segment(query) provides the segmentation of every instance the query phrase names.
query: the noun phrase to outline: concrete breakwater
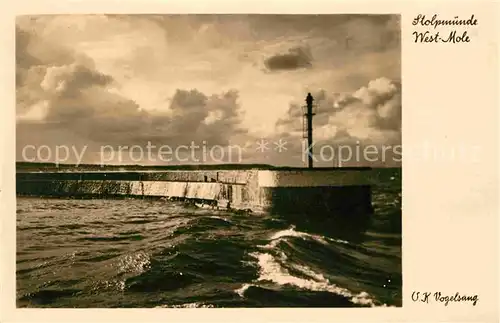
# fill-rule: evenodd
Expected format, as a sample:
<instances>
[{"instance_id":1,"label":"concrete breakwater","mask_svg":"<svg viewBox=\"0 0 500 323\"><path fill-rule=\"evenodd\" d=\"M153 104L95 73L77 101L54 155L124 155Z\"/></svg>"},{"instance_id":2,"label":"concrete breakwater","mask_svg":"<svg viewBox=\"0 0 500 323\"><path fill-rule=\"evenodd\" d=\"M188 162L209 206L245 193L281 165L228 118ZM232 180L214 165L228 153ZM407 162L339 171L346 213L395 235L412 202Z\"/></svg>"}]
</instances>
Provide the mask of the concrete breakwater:
<instances>
[{"instance_id":1,"label":"concrete breakwater","mask_svg":"<svg viewBox=\"0 0 500 323\"><path fill-rule=\"evenodd\" d=\"M158 171L126 172L34 172L16 173L16 190L18 195L84 198L100 198L124 196L137 197L152 197L190 201L215 207L277 214L298 215L300 219L317 222L332 218L343 219L354 219L371 213L371 189L366 174L369 169L355 168L330 170L314 169L262 170L258 169L240 170Z\"/></svg>"}]
</instances>

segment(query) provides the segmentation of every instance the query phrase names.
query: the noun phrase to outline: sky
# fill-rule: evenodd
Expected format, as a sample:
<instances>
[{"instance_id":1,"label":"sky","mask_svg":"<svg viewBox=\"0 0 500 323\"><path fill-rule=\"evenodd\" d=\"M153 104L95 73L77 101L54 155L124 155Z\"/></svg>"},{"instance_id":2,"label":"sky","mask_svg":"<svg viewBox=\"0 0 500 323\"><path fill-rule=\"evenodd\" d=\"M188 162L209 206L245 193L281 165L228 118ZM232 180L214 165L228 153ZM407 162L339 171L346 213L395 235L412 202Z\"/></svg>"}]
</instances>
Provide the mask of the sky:
<instances>
[{"instance_id":1,"label":"sky","mask_svg":"<svg viewBox=\"0 0 500 323\"><path fill-rule=\"evenodd\" d=\"M302 108L307 93L311 92L315 98L314 149L318 165L329 166L336 162L327 154L334 150L339 159L338 146L345 145L354 148L377 147L376 158L359 156L344 161L345 165L397 166L392 149L381 151L382 147L395 147L401 144L401 50L399 15L45 15L41 16L18 16L16 22L16 137L18 161L36 161L126 164L236 163L260 163L295 166L305 166L302 121ZM235 146L240 150L228 158ZM185 145L196 148L176 149ZM173 154L165 159L165 152Z\"/></svg>"}]
</instances>

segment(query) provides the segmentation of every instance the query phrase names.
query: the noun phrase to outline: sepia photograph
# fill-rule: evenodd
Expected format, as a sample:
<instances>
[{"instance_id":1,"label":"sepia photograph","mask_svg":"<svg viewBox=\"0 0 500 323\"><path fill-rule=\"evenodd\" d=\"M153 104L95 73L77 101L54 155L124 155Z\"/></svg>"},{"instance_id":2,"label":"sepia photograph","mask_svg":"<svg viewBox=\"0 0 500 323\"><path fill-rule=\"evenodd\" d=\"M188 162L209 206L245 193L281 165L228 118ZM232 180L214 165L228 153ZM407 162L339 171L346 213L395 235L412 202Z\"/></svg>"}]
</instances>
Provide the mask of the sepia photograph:
<instances>
[{"instance_id":1,"label":"sepia photograph","mask_svg":"<svg viewBox=\"0 0 500 323\"><path fill-rule=\"evenodd\" d=\"M50 14L44 15L18 15L15 22L16 300L17 308L224 308L301 307L305 308L402 307L402 133L401 16L397 14Z\"/></svg>"}]
</instances>

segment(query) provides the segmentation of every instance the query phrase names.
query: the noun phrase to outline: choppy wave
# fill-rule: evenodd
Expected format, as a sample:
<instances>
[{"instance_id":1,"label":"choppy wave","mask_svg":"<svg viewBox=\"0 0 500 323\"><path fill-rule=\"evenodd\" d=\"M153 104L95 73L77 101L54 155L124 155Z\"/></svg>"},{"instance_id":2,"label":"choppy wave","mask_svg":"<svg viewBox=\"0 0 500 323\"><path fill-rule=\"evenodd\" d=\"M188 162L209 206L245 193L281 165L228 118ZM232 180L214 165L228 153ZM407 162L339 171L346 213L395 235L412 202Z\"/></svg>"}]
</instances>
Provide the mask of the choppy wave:
<instances>
[{"instance_id":1,"label":"choppy wave","mask_svg":"<svg viewBox=\"0 0 500 323\"><path fill-rule=\"evenodd\" d=\"M233 214L228 212L189 207L169 202L136 200L63 200L18 198L17 297L19 307L167 307L171 308L210 307L260 307L295 306L346 307L401 306L401 232L397 230L400 221L399 191L385 191L373 197L376 210L374 226L365 234L363 240L352 240L300 231L285 221L266 215Z\"/></svg>"},{"instance_id":2,"label":"choppy wave","mask_svg":"<svg viewBox=\"0 0 500 323\"><path fill-rule=\"evenodd\" d=\"M250 253L250 256L256 259L259 270L259 276L254 283L246 283L234 291L243 298L246 292L249 288L259 286L258 282L271 282L281 286L293 286L305 290L330 292L349 299L352 303L356 304L372 306L380 305L371 295L364 291L355 294L349 290L338 286L332 283L322 274L313 270L305 265L302 265L289 260L286 254L278 248L278 244L290 237L313 240L325 245L329 243L327 240L339 243L347 244L347 241L334 239L298 231L297 232L293 226L288 229L279 231L271 235L269 244L258 246L264 251ZM284 264L288 264L296 273L300 273L302 277L298 277L290 273ZM274 253L267 252L270 250L274 251ZM386 304L381 305L386 306Z\"/></svg>"}]
</instances>

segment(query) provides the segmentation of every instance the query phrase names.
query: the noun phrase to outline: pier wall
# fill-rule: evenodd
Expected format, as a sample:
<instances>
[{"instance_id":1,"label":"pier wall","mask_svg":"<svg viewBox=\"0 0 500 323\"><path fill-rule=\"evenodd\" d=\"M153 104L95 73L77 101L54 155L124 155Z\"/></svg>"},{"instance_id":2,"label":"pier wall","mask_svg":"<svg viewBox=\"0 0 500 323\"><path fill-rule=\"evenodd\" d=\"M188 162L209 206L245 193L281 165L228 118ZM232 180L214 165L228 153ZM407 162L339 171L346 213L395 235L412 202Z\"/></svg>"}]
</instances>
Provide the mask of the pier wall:
<instances>
[{"instance_id":1,"label":"pier wall","mask_svg":"<svg viewBox=\"0 0 500 323\"><path fill-rule=\"evenodd\" d=\"M240 171L220 170L222 171L180 171L174 170L172 171L157 171L133 172L131 171L117 172L31 172L17 173L17 180L27 181L28 180L73 180L84 181L95 180L148 181L201 182L214 182L238 184L247 184L249 176L257 171L250 170Z\"/></svg>"},{"instance_id":2,"label":"pier wall","mask_svg":"<svg viewBox=\"0 0 500 323\"><path fill-rule=\"evenodd\" d=\"M113 196L160 197L179 199L190 199L205 202L211 201L220 206L247 209L257 209L259 200L258 170L232 171L224 170L220 171L175 171L153 172L89 172L31 173L16 173L16 190L18 195L69 197L109 197Z\"/></svg>"},{"instance_id":3,"label":"pier wall","mask_svg":"<svg viewBox=\"0 0 500 323\"><path fill-rule=\"evenodd\" d=\"M372 212L371 189L368 172L356 169L346 170L249 170L122 172L88 172L16 173L16 186L17 194L23 196L43 196L81 198L101 198L126 196L144 198L151 197L191 201L219 208L225 208L259 212L268 212L272 214L285 214L295 222L306 221L320 227L326 224L325 220L336 219L354 219L358 222Z\"/></svg>"}]
</instances>

